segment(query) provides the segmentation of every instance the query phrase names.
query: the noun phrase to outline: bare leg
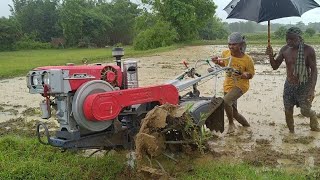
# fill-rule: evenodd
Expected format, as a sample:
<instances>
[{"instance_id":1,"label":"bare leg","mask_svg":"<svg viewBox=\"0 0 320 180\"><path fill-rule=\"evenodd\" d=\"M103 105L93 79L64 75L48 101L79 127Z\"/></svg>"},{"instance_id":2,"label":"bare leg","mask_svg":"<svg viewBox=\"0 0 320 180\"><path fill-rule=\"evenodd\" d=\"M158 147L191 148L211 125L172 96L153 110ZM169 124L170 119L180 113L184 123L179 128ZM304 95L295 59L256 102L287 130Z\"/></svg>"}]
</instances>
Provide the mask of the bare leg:
<instances>
[{"instance_id":1,"label":"bare leg","mask_svg":"<svg viewBox=\"0 0 320 180\"><path fill-rule=\"evenodd\" d=\"M244 116L241 115L235 107L233 107L233 116L242 126L246 127L250 127L250 125Z\"/></svg>"},{"instance_id":2,"label":"bare leg","mask_svg":"<svg viewBox=\"0 0 320 180\"><path fill-rule=\"evenodd\" d=\"M287 125L289 129L290 133L294 133L294 126L293 111L293 107L289 108L288 107L285 111L285 117Z\"/></svg>"},{"instance_id":3,"label":"bare leg","mask_svg":"<svg viewBox=\"0 0 320 180\"><path fill-rule=\"evenodd\" d=\"M313 131L320 132L320 130L318 120L316 115L312 116L310 118L310 125L311 131Z\"/></svg>"},{"instance_id":4,"label":"bare leg","mask_svg":"<svg viewBox=\"0 0 320 180\"><path fill-rule=\"evenodd\" d=\"M240 114L238 114L238 115L233 117L244 127L250 127L250 125L244 116Z\"/></svg>"},{"instance_id":5,"label":"bare leg","mask_svg":"<svg viewBox=\"0 0 320 180\"><path fill-rule=\"evenodd\" d=\"M235 125L233 121L233 107L229 105L226 104L225 107L225 111L228 118L229 124L228 132L226 133L233 133L235 130Z\"/></svg>"},{"instance_id":6,"label":"bare leg","mask_svg":"<svg viewBox=\"0 0 320 180\"><path fill-rule=\"evenodd\" d=\"M317 116L315 111L311 110L311 107L306 106L302 106L300 110L301 110L301 114L306 117L309 117L310 119L310 125L311 131L315 131L320 132L319 124L318 121Z\"/></svg>"},{"instance_id":7,"label":"bare leg","mask_svg":"<svg viewBox=\"0 0 320 180\"><path fill-rule=\"evenodd\" d=\"M224 100L225 107L225 111L229 121L229 124L228 133L232 133L234 132L236 128L234 122L233 123L234 113L234 109L233 104L236 103L237 99L242 96L242 91L238 87L234 87L227 93L225 93Z\"/></svg>"}]
</instances>

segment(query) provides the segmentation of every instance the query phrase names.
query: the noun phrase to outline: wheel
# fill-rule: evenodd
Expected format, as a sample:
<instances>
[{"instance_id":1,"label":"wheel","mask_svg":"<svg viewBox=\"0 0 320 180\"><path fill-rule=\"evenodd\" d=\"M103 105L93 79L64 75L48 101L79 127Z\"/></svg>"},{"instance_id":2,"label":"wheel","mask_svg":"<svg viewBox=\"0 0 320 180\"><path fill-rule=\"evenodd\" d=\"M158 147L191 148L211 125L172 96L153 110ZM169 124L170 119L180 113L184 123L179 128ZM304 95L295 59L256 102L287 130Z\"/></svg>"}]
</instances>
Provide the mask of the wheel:
<instances>
[{"instance_id":1,"label":"wheel","mask_svg":"<svg viewBox=\"0 0 320 180\"><path fill-rule=\"evenodd\" d=\"M73 98L72 107L73 117L80 127L84 128L84 129L96 132L98 131L102 131L106 129L111 126L114 120L102 121L90 121L85 118L83 111L83 104L87 96L97 93L113 91L114 90L113 86L106 82L101 80L94 80L85 83L79 87L79 88L76 92Z\"/></svg>"}]
</instances>

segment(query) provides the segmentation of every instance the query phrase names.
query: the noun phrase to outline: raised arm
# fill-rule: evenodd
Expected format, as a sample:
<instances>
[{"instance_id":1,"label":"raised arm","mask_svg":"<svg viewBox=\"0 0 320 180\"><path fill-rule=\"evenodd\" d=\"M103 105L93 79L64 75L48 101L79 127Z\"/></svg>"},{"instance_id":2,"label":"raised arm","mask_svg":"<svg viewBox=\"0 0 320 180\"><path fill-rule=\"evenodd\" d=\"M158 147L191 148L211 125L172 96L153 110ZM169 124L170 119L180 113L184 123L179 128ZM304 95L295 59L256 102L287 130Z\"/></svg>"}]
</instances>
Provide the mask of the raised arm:
<instances>
[{"instance_id":1,"label":"raised arm","mask_svg":"<svg viewBox=\"0 0 320 180\"><path fill-rule=\"evenodd\" d=\"M269 56L270 63L273 69L273 70L277 70L283 61L284 59L283 52L285 51L286 47L287 46L282 47L277 57L276 58L275 60L274 56L275 58L275 54L273 54L273 50L271 46L269 46L268 48L267 46L267 51L266 51L268 56Z\"/></svg>"}]
</instances>

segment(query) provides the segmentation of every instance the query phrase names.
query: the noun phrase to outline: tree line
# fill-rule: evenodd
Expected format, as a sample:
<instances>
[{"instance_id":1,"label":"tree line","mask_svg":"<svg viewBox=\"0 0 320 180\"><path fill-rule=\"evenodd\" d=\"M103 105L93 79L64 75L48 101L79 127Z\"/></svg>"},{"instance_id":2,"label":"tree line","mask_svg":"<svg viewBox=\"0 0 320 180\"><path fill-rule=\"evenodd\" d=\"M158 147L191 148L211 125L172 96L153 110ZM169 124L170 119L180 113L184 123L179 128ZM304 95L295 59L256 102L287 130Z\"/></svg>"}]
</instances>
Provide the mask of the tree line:
<instances>
[{"instance_id":1,"label":"tree line","mask_svg":"<svg viewBox=\"0 0 320 180\"><path fill-rule=\"evenodd\" d=\"M215 15L217 5L211 0L143 0L139 5L128 0L20 0L12 0L11 13L10 18L0 17L0 51L27 49L34 49L76 47L84 48L93 47L100 47L122 45L133 45L136 50L143 50L166 46L176 43L186 42L194 40L208 40L225 39L230 32L252 33L267 30L267 26L248 21L247 22L225 23ZM295 25L312 34L320 31L320 23L311 23L307 25L300 22ZM272 29L276 36L282 36L284 29L293 25L272 24Z\"/></svg>"},{"instance_id":2,"label":"tree line","mask_svg":"<svg viewBox=\"0 0 320 180\"><path fill-rule=\"evenodd\" d=\"M0 51L26 49L49 48L53 45L59 47L101 47L119 45L134 45L135 49L143 50L153 48L170 45L176 43L199 39L204 39L211 40L225 38L228 33L227 27L215 15L215 11L217 7L212 0L142 0L142 4L136 4L129 1L131 0L114 0L110 1L104 0L12 0L11 15L8 19L4 17L0 18Z\"/></svg>"},{"instance_id":3,"label":"tree line","mask_svg":"<svg viewBox=\"0 0 320 180\"><path fill-rule=\"evenodd\" d=\"M271 23L271 30L277 38L284 38L283 33L283 31L293 26L299 27L300 29L306 33L306 35L312 36L317 33L320 32L320 23L311 23L307 24L307 25L302 22L299 22L295 24L294 25L290 24ZM247 22L237 22L231 23L227 25L228 27L227 29L232 32L252 33L262 32L266 32L267 30L267 25L264 25L249 21L245 21Z\"/></svg>"}]
</instances>

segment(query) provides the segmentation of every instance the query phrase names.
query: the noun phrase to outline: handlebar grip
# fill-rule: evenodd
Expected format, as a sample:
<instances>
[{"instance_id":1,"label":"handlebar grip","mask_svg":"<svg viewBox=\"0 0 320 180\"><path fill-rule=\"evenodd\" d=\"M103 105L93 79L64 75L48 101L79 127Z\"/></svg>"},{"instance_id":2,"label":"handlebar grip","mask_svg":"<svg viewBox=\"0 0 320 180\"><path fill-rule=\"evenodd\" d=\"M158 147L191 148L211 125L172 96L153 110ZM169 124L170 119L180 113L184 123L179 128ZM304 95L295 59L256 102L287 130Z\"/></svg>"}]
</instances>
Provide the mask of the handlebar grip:
<instances>
[{"instance_id":1,"label":"handlebar grip","mask_svg":"<svg viewBox=\"0 0 320 180\"><path fill-rule=\"evenodd\" d=\"M201 75L197 73L194 74L198 77L201 77Z\"/></svg>"},{"instance_id":2,"label":"handlebar grip","mask_svg":"<svg viewBox=\"0 0 320 180\"><path fill-rule=\"evenodd\" d=\"M234 70L234 73L239 75L243 75L242 74L240 71L236 70Z\"/></svg>"}]
</instances>

